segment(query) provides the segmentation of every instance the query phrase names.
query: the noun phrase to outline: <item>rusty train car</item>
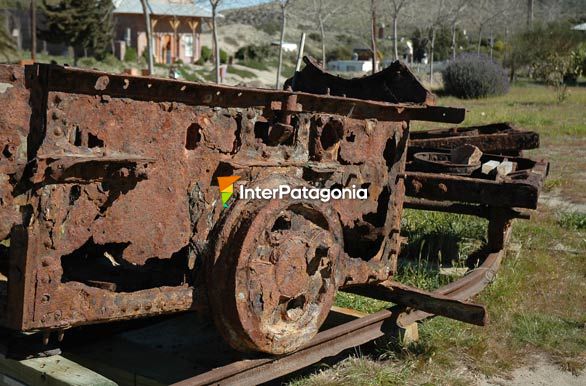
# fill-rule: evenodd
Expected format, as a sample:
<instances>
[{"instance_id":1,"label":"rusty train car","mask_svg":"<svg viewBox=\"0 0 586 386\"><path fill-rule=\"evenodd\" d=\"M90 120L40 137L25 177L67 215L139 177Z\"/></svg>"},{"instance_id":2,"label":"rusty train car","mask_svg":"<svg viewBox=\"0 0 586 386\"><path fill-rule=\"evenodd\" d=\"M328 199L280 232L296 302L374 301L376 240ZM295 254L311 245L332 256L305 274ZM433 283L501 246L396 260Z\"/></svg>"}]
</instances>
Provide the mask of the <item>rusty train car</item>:
<instances>
[{"instance_id":1,"label":"rusty train car","mask_svg":"<svg viewBox=\"0 0 586 386\"><path fill-rule=\"evenodd\" d=\"M408 136L410 120L457 123L464 119L464 109L434 106L435 99L404 66L397 63L374 76L348 81L327 74L306 58L306 67L287 82L285 91L219 86L155 78L118 75L45 64L0 67L0 273L0 325L19 331L59 331L81 325L195 310L209 310L224 338L237 350L284 354L301 348L319 331L339 289L384 298L428 314L437 314L482 325L487 315L483 307L403 285L394 281L401 244L400 225L403 207L473 214L489 219L487 252L503 250L512 218L527 216L518 208L535 209L548 164L519 157L521 150L538 146L537 135L512 128L434 130L414 136L410 147L447 152L464 137L486 152L482 161L513 159L517 170L499 180L476 173L465 177L413 169ZM367 200L335 200L328 202L307 199L249 200L235 196L227 209L221 205L217 177L238 176L247 188L273 188L279 185L332 189L354 186L369 190Z\"/></svg>"}]
</instances>

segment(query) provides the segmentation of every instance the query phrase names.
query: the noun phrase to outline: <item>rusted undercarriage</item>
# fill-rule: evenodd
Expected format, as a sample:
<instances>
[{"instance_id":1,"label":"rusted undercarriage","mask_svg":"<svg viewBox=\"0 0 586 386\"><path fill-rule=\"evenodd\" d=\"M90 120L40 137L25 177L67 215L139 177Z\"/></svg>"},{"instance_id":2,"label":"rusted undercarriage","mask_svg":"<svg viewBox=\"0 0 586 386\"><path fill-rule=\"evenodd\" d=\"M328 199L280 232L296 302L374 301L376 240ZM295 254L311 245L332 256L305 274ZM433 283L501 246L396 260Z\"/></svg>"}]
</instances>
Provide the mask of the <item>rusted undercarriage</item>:
<instances>
[{"instance_id":1,"label":"rusted undercarriage","mask_svg":"<svg viewBox=\"0 0 586 386\"><path fill-rule=\"evenodd\" d=\"M490 219L485 253L501 253L512 218L528 216L522 209L535 209L548 163L512 157L538 145L537 135L516 130L472 128L465 137L485 152L481 161L514 161L515 171L498 180L477 171L466 177L430 172L416 168L407 145L411 120L459 123L464 119L464 110L433 106L433 98L403 66L388 72L388 88L400 104L389 103L385 95L362 101L357 81L344 93L344 85L330 86L332 79L322 80L308 61L312 76L302 83L303 72L289 82L294 91L278 91L204 85L178 81L117 75L46 65L0 66L0 211L0 270L5 276L0 323L20 331L59 330L79 325L209 308L223 336L236 348L280 354L300 349L315 335L329 311L337 288L382 298L420 310L416 312L439 314L472 323L483 324L487 315L483 307L463 302L469 297L451 298L449 292L432 294L393 282L401 241L399 234L402 207L472 214ZM227 210L222 208L216 177L237 175L248 188L280 186L333 188L355 186L368 189L368 200L339 200L328 203L313 200L289 199L271 201L235 199ZM414 135L411 147L446 152L462 143L458 129ZM305 90L304 84L320 85L325 86ZM363 79L365 85L381 80Z\"/></svg>"}]
</instances>

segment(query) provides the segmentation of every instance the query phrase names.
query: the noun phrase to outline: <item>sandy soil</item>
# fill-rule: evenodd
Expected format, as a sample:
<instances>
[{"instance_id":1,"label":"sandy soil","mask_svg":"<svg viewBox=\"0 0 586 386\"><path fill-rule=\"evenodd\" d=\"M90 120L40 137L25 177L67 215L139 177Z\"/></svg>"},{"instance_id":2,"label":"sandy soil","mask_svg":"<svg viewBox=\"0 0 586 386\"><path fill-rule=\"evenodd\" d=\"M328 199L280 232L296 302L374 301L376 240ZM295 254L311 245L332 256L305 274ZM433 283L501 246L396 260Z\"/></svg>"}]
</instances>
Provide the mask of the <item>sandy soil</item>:
<instances>
[{"instance_id":1,"label":"sandy soil","mask_svg":"<svg viewBox=\"0 0 586 386\"><path fill-rule=\"evenodd\" d=\"M274 39L266 33L257 29L251 25L237 24L232 24L218 27L218 33L219 47L226 51L229 55L233 55L239 48L248 45L253 44L257 45L270 43ZM212 48L212 37L210 31L202 33L201 38L201 44Z\"/></svg>"},{"instance_id":2,"label":"sandy soil","mask_svg":"<svg viewBox=\"0 0 586 386\"><path fill-rule=\"evenodd\" d=\"M586 371L576 376L567 371L562 370L557 366L548 362L545 358L536 358L534 364L517 369L513 371L510 377L504 378L497 378L483 379L479 380L478 385L483 386L548 386L552 385L559 386L582 386L586 385Z\"/></svg>"}]
</instances>

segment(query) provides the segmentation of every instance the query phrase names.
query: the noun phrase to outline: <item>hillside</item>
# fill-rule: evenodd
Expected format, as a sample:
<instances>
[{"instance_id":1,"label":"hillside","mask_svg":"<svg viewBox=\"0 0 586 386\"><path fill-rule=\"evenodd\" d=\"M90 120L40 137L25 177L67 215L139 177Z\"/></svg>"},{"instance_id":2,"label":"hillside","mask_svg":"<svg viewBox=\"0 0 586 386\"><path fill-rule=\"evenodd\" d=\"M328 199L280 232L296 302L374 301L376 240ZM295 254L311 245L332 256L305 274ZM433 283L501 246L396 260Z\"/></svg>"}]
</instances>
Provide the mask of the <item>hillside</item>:
<instances>
[{"instance_id":1,"label":"hillside","mask_svg":"<svg viewBox=\"0 0 586 386\"><path fill-rule=\"evenodd\" d=\"M493 31L495 35L504 34L505 30L511 33L526 26L527 14L527 2L515 0L480 0L470 2L462 11L457 24L460 29L467 31L469 36L477 36L480 24L486 33ZM368 41L370 32L370 0L355 0L346 2L346 6L329 19L325 24L327 43L335 44L339 35L349 35L359 41ZM402 12L398 25L398 35L410 37L416 28L429 28L431 17L439 19L441 24L448 25L453 16L452 8L463 0L444 1L438 17L437 1L429 0L410 0ZM247 24L270 33L278 32L280 23L280 8L275 2L260 5L223 11L225 18L221 21L221 25L238 24ZM563 19L586 20L586 8L583 0L534 0L534 22L546 22ZM317 21L314 9L314 0L294 0L288 10L288 35L293 31L318 32ZM378 1L377 24L385 26L387 36L391 36L391 27L392 23L390 1ZM324 4L328 4L330 9L345 0L324 0Z\"/></svg>"}]
</instances>

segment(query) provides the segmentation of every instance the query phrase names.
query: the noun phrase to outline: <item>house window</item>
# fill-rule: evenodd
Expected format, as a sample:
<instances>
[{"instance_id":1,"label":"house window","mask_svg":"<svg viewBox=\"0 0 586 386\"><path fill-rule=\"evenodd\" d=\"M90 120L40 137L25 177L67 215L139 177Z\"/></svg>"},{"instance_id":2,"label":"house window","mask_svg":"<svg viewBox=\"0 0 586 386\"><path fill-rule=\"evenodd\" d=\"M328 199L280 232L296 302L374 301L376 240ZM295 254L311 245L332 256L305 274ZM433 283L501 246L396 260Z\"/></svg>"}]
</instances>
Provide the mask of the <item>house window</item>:
<instances>
[{"instance_id":1,"label":"house window","mask_svg":"<svg viewBox=\"0 0 586 386\"><path fill-rule=\"evenodd\" d=\"M193 36L189 34L183 34L181 38L184 49L184 53L185 57L193 57Z\"/></svg>"}]
</instances>

